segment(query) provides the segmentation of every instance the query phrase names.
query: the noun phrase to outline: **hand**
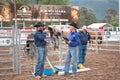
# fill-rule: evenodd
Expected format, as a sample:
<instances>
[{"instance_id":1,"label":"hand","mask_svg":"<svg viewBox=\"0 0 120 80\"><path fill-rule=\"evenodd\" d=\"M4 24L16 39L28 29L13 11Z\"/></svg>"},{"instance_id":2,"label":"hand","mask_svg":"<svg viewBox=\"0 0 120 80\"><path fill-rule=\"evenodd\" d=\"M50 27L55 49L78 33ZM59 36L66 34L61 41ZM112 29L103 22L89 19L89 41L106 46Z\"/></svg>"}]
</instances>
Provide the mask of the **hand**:
<instances>
[{"instance_id":1,"label":"hand","mask_svg":"<svg viewBox=\"0 0 120 80\"><path fill-rule=\"evenodd\" d=\"M65 41L66 44L70 44L71 41Z\"/></svg>"},{"instance_id":2,"label":"hand","mask_svg":"<svg viewBox=\"0 0 120 80\"><path fill-rule=\"evenodd\" d=\"M68 41L68 43L69 45L71 41Z\"/></svg>"},{"instance_id":3,"label":"hand","mask_svg":"<svg viewBox=\"0 0 120 80\"><path fill-rule=\"evenodd\" d=\"M48 30L49 29L44 29L44 33L45 31L47 34Z\"/></svg>"}]
</instances>

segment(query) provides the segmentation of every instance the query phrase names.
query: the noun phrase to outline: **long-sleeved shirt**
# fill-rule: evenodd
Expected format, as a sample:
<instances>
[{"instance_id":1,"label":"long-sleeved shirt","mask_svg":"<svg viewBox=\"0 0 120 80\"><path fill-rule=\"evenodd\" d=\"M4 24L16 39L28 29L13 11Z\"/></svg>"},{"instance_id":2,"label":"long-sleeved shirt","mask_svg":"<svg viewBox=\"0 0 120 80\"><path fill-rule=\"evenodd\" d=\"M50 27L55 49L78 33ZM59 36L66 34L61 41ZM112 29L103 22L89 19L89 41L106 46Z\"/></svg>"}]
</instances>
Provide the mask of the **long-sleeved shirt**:
<instances>
[{"instance_id":1,"label":"long-sleeved shirt","mask_svg":"<svg viewBox=\"0 0 120 80\"><path fill-rule=\"evenodd\" d=\"M87 45L87 42L90 41L90 34L88 32L84 33L83 31L78 32L80 33L80 40L82 45Z\"/></svg>"},{"instance_id":2,"label":"long-sleeved shirt","mask_svg":"<svg viewBox=\"0 0 120 80\"><path fill-rule=\"evenodd\" d=\"M71 47L75 47L79 45L80 43L80 37L78 36L80 36L78 32L76 31L74 32L70 32L69 36L68 37L68 38L70 42L68 45Z\"/></svg>"},{"instance_id":3,"label":"long-sleeved shirt","mask_svg":"<svg viewBox=\"0 0 120 80\"><path fill-rule=\"evenodd\" d=\"M36 47L45 47L46 45L46 40L45 42L46 37L46 33L41 30L36 30L34 34L34 40Z\"/></svg>"}]
</instances>

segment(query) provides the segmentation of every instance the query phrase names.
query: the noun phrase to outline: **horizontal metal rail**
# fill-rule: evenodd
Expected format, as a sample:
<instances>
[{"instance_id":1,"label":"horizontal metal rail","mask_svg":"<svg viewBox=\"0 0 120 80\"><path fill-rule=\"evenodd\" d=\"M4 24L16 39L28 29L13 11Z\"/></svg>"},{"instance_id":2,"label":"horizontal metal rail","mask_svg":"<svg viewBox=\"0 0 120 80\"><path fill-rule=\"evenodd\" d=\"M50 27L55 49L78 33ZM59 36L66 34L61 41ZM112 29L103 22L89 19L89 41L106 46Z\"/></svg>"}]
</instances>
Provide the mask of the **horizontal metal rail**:
<instances>
[{"instance_id":1,"label":"horizontal metal rail","mask_svg":"<svg viewBox=\"0 0 120 80\"><path fill-rule=\"evenodd\" d=\"M9 75L13 75L11 76L15 75L19 75L17 74L19 73L13 72L9 73L4 73L0 74L0 76L4 76L7 75L5 76Z\"/></svg>"},{"instance_id":2,"label":"horizontal metal rail","mask_svg":"<svg viewBox=\"0 0 120 80\"><path fill-rule=\"evenodd\" d=\"M0 53L5 52L6 52L6 53L10 51L11 50L0 50Z\"/></svg>"},{"instance_id":3,"label":"horizontal metal rail","mask_svg":"<svg viewBox=\"0 0 120 80\"><path fill-rule=\"evenodd\" d=\"M13 53L7 54L9 53L5 53L1 54L0 52L0 57L3 56L13 56L14 54Z\"/></svg>"},{"instance_id":4,"label":"horizontal metal rail","mask_svg":"<svg viewBox=\"0 0 120 80\"><path fill-rule=\"evenodd\" d=\"M6 44L8 45L0 45L0 47L13 47L15 45L11 44Z\"/></svg>"},{"instance_id":5,"label":"horizontal metal rail","mask_svg":"<svg viewBox=\"0 0 120 80\"><path fill-rule=\"evenodd\" d=\"M6 61L8 60L4 61L0 61L0 64L3 63L1 64L6 63L4 64L8 63L12 63L14 61L10 60Z\"/></svg>"},{"instance_id":6,"label":"horizontal metal rail","mask_svg":"<svg viewBox=\"0 0 120 80\"><path fill-rule=\"evenodd\" d=\"M111 51L120 52L120 50L116 49L97 49L100 50L107 51Z\"/></svg>"},{"instance_id":7,"label":"horizontal metal rail","mask_svg":"<svg viewBox=\"0 0 120 80\"><path fill-rule=\"evenodd\" d=\"M8 67L10 68L0 68L0 70L13 70L15 68L12 67Z\"/></svg>"},{"instance_id":8,"label":"horizontal metal rail","mask_svg":"<svg viewBox=\"0 0 120 80\"><path fill-rule=\"evenodd\" d=\"M98 44L96 45L101 46L112 47L112 46L115 47L113 46L120 47L120 45L118 44ZM88 46L92 45L95 46L96 46L95 42L94 44L89 44Z\"/></svg>"},{"instance_id":9,"label":"horizontal metal rail","mask_svg":"<svg viewBox=\"0 0 120 80\"><path fill-rule=\"evenodd\" d=\"M7 38L12 39L14 37L12 36L0 36L0 38Z\"/></svg>"}]
</instances>

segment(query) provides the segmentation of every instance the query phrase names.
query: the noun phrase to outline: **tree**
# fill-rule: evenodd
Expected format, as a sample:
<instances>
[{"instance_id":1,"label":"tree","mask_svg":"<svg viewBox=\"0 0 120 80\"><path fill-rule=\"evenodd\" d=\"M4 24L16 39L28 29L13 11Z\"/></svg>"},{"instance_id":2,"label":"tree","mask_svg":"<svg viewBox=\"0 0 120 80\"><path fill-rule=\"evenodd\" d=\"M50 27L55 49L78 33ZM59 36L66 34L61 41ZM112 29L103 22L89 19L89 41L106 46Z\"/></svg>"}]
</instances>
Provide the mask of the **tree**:
<instances>
[{"instance_id":1,"label":"tree","mask_svg":"<svg viewBox=\"0 0 120 80\"><path fill-rule=\"evenodd\" d=\"M111 24L116 27L118 27L119 23L119 15L117 15L113 18L112 19L110 22L110 24Z\"/></svg>"},{"instance_id":2,"label":"tree","mask_svg":"<svg viewBox=\"0 0 120 80\"><path fill-rule=\"evenodd\" d=\"M47 4L52 5L68 5L69 1L70 0L16 0L16 3L23 4L36 4L49 5ZM0 2L3 2L1 3L6 2L13 3L13 0L0 0Z\"/></svg>"},{"instance_id":3,"label":"tree","mask_svg":"<svg viewBox=\"0 0 120 80\"><path fill-rule=\"evenodd\" d=\"M112 17L108 15L104 17L105 22L110 23L110 22L112 18Z\"/></svg>"},{"instance_id":4,"label":"tree","mask_svg":"<svg viewBox=\"0 0 120 80\"><path fill-rule=\"evenodd\" d=\"M39 4L43 4L56 5L68 5L69 1L70 0L38 0Z\"/></svg>"},{"instance_id":5,"label":"tree","mask_svg":"<svg viewBox=\"0 0 120 80\"><path fill-rule=\"evenodd\" d=\"M117 11L111 8L110 8L106 10L107 15L112 16L110 17L115 17L117 15Z\"/></svg>"},{"instance_id":6,"label":"tree","mask_svg":"<svg viewBox=\"0 0 120 80\"><path fill-rule=\"evenodd\" d=\"M106 10L107 15L104 17L104 21L113 25L114 26L118 26L119 25L118 22L119 24L119 19L117 11L111 8L110 8Z\"/></svg>"},{"instance_id":7,"label":"tree","mask_svg":"<svg viewBox=\"0 0 120 80\"><path fill-rule=\"evenodd\" d=\"M79 11L79 25L81 26L85 25L89 25L97 21L96 16L93 10L91 9L89 9L85 7L81 7Z\"/></svg>"}]
</instances>

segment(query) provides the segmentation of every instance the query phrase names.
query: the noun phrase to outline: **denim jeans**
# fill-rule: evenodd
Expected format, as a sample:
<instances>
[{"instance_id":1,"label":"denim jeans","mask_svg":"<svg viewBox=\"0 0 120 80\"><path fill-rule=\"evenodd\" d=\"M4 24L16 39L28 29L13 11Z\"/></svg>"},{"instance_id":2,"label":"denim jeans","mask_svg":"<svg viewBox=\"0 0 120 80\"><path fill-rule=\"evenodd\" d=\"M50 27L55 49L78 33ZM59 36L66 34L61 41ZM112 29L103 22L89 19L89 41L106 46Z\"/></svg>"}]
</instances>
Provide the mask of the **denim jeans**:
<instances>
[{"instance_id":1,"label":"denim jeans","mask_svg":"<svg viewBox=\"0 0 120 80\"><path fill-rule=\"evenodd\" d=\"M38 47L36 48L37 56L37 61L34 73L35 76L41 76L43 73L45 60L46 58L46 53L47 55L46 51L46 47Z\"/></svg>"},{"instance_id":2,"label":"denim jeans","mask_svg":"<svg viewBox=\"0 0 120 80\"><path fill-rule=\"evenodd\" d=\"M72 60L72 65L73 63L72 68L72 73L75 74L76 74L77 70L77 48L79 47L68 47L68 49L66 57L65 69L64 70L66 71L64 71L66 75L69 74L70 64L71 58Z\"/></svg>"},{"instance_id":3,"label":"denim jeans","mask_svg":"<svg viewBox=\"0 0 120 80\"><path fill-rule=\"evenodd\" d=\"M79 64L84 64L85 63L85 59L87 47L87 45L84 45L80 44L79 47L78 51L79 49L78 54L79 63L78 61Z\"/></svg>"}]
</instances>

